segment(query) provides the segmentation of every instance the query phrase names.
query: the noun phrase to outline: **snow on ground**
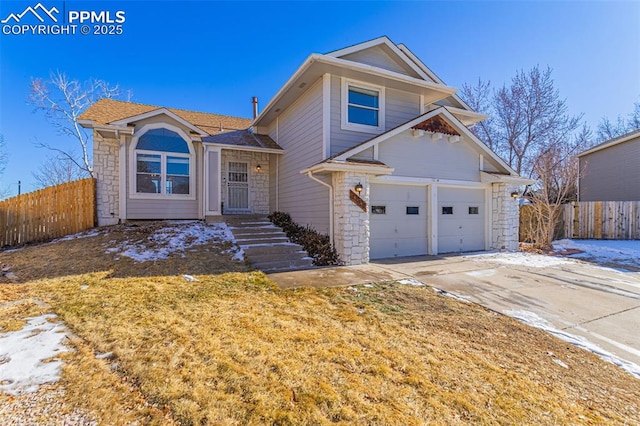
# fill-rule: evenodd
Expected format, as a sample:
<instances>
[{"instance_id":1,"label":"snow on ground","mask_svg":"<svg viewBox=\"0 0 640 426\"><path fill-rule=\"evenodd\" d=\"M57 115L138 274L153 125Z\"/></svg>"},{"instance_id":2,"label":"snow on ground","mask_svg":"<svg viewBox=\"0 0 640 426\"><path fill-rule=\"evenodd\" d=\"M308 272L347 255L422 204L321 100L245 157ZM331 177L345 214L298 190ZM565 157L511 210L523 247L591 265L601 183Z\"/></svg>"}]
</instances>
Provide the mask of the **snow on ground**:
<instances>
[{"instance_id":1,"label":"snow on ground","mask_svg":"<svg viewBox=\"0 0 640 426\"><path fill-rule=\"evenodd\" d=\"M599 356L603 359L623 369L639 379L640 377L640 366L634 363L624 360L605 350L583 337L573 335L562 330L557 329L551 324L533 312L522 310L506 310L503 313L520 321L549 333L567 342L591 352Z\"/></svg>"},{"instance_id":2,"label":"snow on ground","mask_svg":"<svg viewBox=\"0 0 640 426\"><path fill-rule=\"evenodd\" d=\"M525 252L516 252L514 253L485 253L465 256L465 258L475 261L487 261L511 265L518 265L541 268L573 263L572 261L564 258Z\"/></svg>"},{"instance_id":3,"label":"snow on ground","mask_svg":"<svg viewBox=\"0 0 640 426\"><path fill-rule=\"evenodd\" d=\"M185 251L193 247L212 243L229 242L233 244L233 248L227 252L232 255L234 260L244 261L244 252L236 244L233 234L225 223L217 223L207 224L197 221L167 221L167 226L160 228L148 236L147 241L139 241L135 242L125 241L114 247L108 248L106 252L128 257L137 262L155 261L168 258L172 253L179 253L184 257Z\"/></svg>"},{"instance_id":4,"label":"snow on ground","mask_svg":"<svg viewBox=\"0 0 640 426\"><path fill-rule=\"evenodd\" d=\"M56 359L50 360L49 359L69 350L62 343L67 336L66 329L62 323L50 321L58 317L52 314L48 314L35 317L27 318L27 323L22 330L4 333L0 333L0 390L13 395L35 392L40 385L57 381L60 376L62 362Z\"/></svg>"},{"instance_id":5,"label":"snow on ground","mask_svg":"<svg viewBox=\"0 0 640 426\"><path fill-rule=\"evenodd\" d=\"M564 239L552 242L555 251L565 251L571 249L579 250L583 253L572 254L570 257L603 263L616 264L640 268L640 240L576 240Z\"/></svg>"}]
</instances>

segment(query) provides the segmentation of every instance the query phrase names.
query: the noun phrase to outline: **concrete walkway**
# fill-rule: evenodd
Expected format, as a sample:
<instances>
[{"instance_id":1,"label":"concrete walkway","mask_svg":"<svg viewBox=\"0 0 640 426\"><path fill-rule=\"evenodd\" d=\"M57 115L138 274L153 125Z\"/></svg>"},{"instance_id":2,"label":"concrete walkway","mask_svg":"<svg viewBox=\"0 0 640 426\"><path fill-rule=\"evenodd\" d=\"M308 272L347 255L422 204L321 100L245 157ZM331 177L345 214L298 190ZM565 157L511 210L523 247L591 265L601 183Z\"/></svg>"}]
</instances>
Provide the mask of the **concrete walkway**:
<instances>
[{"instance_id":1,"label":"concrete walkway","mask_svg":"<svg viewBox=\"0 0 640 426\"><path fill-rule=\"evenodd\" d=\"M505 264L514 256L497 253L446 257L423 256L383 260L360 266L327 268L270 274L270 278L283 288L306 286L341 286L410 278L416 279L426 284L452 293L496 311L512 315L516 312L534 314L550 323L556 328L577 336L581 336L623 359L640 365L640 273L620 271L578 261L519 254L515 264Z\"/></svg>"}]
</instances>

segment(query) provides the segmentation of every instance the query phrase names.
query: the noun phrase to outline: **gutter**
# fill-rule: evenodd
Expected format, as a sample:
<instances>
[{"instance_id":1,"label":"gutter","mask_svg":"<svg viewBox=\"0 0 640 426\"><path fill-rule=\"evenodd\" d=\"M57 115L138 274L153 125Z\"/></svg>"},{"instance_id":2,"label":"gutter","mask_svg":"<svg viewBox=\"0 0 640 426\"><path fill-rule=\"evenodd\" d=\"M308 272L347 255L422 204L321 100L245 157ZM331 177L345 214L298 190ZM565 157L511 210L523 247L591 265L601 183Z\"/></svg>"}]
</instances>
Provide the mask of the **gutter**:
<instances>
[{"instance_id":1,"label":"gutter","mask_svg":"<svg viewBox=\"0 0 640 426\"><path fill-rule=\"evenodd\" d=\"M330 212L329 232L330 244L333 245L334 239L334 198L333 187L325 182L319 179L314 176L312 171L307 171L307 176L311 179L315 181L328 188L329 188L329 193L330 199L329 208Z\"/></svg>"}]
</instances>

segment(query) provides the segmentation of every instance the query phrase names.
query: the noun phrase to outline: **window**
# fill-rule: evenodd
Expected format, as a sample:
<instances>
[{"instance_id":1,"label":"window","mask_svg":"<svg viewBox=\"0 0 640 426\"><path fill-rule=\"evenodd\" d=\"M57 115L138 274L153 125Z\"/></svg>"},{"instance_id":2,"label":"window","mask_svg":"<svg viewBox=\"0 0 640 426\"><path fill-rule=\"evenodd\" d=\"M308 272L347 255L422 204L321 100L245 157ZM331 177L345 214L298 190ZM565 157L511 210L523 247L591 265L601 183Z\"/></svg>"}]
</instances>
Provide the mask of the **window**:
<instances>
[{"instance_id":1,"label":"window","mask_svg":"<svg viewBox=\"0 0 640 426\"><path fill-rule=\"evenodd\" d=\"M452 206L448 206L446 207L442 207L442 214L445 215L453 215L453 208Z\"/></svg>"},{"instance_id":2,"label":"window","mask_svg":"<svg viewBox=\"0 0 640 426\"><path fill-rule=\"evenodd\" d=\"M192 188L193 183L192 170L193 155L185 138L175 131L165 128L153 128L141 134L134 143L135 178L132 190L132 195L152 197L194 196Z\"/></svg>"},{"instance_id":3,"label":"window","mask_svg":"<svg viewBox=\"0 0 640 426\"><path fill-rule=\"evenodd\" d=\"M343 79L342 125L342 129L373 133L378 133L384 130L384 88Z\"/></svg>"},{"instance_id":4,"label":"window","mask_svg":"<svg viewBox=\"0 0 640 426\"><path fill-rule=\"evenodd\" d=\"M374 214L386 214L386 206L373 206L372 204L371 209L371 213Z\"/></svg>"},{"instance_id":5,"label":"window","mask_svg":"<svg viewBox=\"0 0 640 426\"><path fill-rule=\"evenodd\" d=\"M468 214L471 215L478 215L479 213L479 207L471 206L468 209Z\"/></svg>"},{"instance_id":6,"label":"window","mask_svg":"<svg viewBox=\"0 0 640 426\"><path fill-rule=\"evenodd\" d=\"M419 207L417 206L407 206L406 209L406 214L409 215L418 215L419 213Z\"/></svg>"}]
</instances>

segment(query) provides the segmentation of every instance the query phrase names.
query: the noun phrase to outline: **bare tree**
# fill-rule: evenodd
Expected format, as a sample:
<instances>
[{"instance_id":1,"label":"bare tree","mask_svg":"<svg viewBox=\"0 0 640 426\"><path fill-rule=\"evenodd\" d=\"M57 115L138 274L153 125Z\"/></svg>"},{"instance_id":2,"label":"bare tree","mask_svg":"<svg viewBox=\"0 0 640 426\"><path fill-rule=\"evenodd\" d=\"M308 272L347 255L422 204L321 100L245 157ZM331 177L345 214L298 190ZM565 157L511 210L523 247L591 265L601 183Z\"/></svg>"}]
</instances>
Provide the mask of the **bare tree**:
<instances>
[{"instance_id":1,"label":"bare tree","mask_svg":"<svg viewBox=\"0 0 640 426\"><path fill-rule=\"evenodd\" d=\"M88 177L90 175L84 170L82 170L76 166L76 162L71 161L68 157L61 157L51 156L46 159L32 175L36 183L37 187L42 188L60 184Z\"/></svg>"},{"instance_id":2,"label":"bare tree","mask_svg":"<svg viewBox=\"0 0 640 426\"><path fill-rule=\"evenodd\" d=\"M43 112L48 120L57 128L58 133L76 139L82 152L79 159L67 150L45 143L37 143L37 146L54 151L61 157L65 158L81 170L94 177L90 151L91 133L82 128L78 122L79 116L90 106L101 98L112 98L120 96L121 92L117 85L113 86L102 80L90 80L83 82L70 78L64 73L57 71L51 73L49 79L36 78L31 81L29 100L38 110Z\"/></svg>"},{"instance_id":3,"label":"bare tree","mask_svg":"<svg viewBox=\"0 0 640 426\"><path fill-rule=\"evenodd\" d=\"M602 142L617 137L623 134L640 128L640 102L635 102L633 111L625 118L619 115L613 123L608 117L603 117L598 124L597 129L597 141Z\"/></svg>"},{"instance_id":4,"label":"bare tree","mask_svg":"<svg viewBox=\"0 0 640 426\"><path fill-rule=\"evenodd\" d=\"M552 242L556 237L564 204L577 200L579 169L578 153L589 145L591 137L591 133L587 126L583 125L581 131L565 144L556 144L549 147L536 158L533 167L533 175L538 182L527 192L527 197L532 203L526 207L529 212L530 220L526 221L524 232L530 242L539 249L548 250L552 248Z\"/></svg>"},{"instance_id":5,"label":"bare tree","mask_svg":"<svg viewBox=\"0 0 640 426\"><path fill-rule=\"evenodd\" d=\"M479 80L476 86L463 85L462 96L468 104L479 112L485 113L494 118L474 125L471 129L475 134L504 159L518 174L532 176L536 159L550 148L564 143L570 139L580 124L582 116L572 116L567 113L566 101L560 98L559 92L554 86L551 68L541 71L537 66L526 72L522 70L517 72L509 86L505 85L497 90L491 90L490 83Z\"/></svg>"}]
</instances>

